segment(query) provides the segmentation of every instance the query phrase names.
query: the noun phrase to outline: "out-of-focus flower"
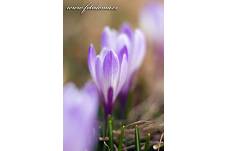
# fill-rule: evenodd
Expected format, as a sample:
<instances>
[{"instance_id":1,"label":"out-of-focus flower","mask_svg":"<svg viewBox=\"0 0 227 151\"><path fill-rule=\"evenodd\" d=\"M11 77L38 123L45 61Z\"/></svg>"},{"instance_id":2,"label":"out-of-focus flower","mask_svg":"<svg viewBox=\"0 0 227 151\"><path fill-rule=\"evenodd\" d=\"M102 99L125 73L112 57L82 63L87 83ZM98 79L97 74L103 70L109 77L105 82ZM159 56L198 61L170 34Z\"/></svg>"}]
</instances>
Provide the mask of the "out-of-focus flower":
<instances>
[{"instance_id":1,"label":"out-of-focus flower","mask_svg":"<svg viewBox=\"0 0 227 151\"><path fill-rule=\"evenodd\" d=\"M128 23L124 23L121 27L119 31L117 31L106 26L102 34L102 47L105 48L110 48L114 50L118 55L120 51L126 47L128 59L128 66L127 64L128 72L126 82L125 82L120 95L125 97L123 97L124 102L126 98L132 82L133 76L140 66L142 64L146 50L146 45L145 38L143 33L140 29L136 29L134 32Z\"/></svg>"},{"instance_id":2,"label":"out-of-focus flower","mask_svg":"<svg viewBox=\"0 0 227 151\"><path fill-rule=\"evenodd\" d=\"M147 37L151 40L156 50L161 51L160 53L163 53L164 33L164 10L163 5L159 2L152 1L147 5L145 6L141 12L140 17L140 23L141 27L144 31L145 32Z\"/></svg>"},{"instance_id":3,"label":"out-of-focus flower","mask_svg":"<svg viewBox=\"0 0 227 151\"><path fill-rule=\"evenodd\" d=\"M96 88L94 84L90 82L89 81L80 91L73 83L69 83L65 85L63 90L64 108L64 151L91 151L94 144L96 140L96 131L97 125L96 120L98 105L98 96Z\"/></svg>"},{"instance_id":4,"label":"out-of-focus flower","mask_svg":"<svg viewBox=\"0 0 227 151\"><path fill-rule=\"evenodd\" d=\"M140 16L140 25L142 29L146 34L146 36L149 40L150 43L152 47L153 57L155 70L155 74L156 78L161 79L159 78L163 79L164 71L164 9L163 4L157 1L155 1L151 0L142 10Z\"/></svg>"},{"instance_id":5,"label":"out-of-focus flower","mask_svg":"<svg viewBox=\"0 0 227 151\"><path fill-rule=\"evenodd\" d=\"M113 103L114 103L121 89L127 78L128 66L128 56L127 49L124 45L118 52L113 50L115 49L113 48L103 48L100 53L100 54L96 56L96 52L95 49L92 44L91 44L89 48L88 60L88 64L90 72L94 82L95 82L100 94L104 99L104 107L106 115L111 114L112 112Z\"/></svg>"}]
</instances>

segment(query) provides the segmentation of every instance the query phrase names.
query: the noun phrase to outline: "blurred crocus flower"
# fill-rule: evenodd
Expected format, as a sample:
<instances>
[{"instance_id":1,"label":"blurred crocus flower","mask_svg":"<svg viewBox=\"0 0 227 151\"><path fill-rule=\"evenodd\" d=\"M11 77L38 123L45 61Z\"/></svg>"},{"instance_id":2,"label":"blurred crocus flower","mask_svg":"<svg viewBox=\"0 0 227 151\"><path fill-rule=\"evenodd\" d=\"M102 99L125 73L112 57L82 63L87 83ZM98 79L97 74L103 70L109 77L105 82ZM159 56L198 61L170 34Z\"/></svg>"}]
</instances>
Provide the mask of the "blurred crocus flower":
<instances>
[{"instance_id":1,"label":"blurred crocus flower","mask_svg":"<svg viewBox=\"0 0 227 151\"><path fill-rule=\"evenodd\" d=\"M64 151L91 151L94 144L96 140L97 121L96 120L98 105L98 96L97 92L96 87L93 83L89 82L80 90L72 83L69 83L65 85L63 90L64 108Z\"/></svg>"},{"instance_id":2,"label":"blurred crocus flower","mask_svg":"<svg viewBox=\"0 0 227 151\"><path fill-rule=\"evenodd\" d=\"M146 34L146 36L150 39L152 43L155 48L155 50L160 51L159 53L163 53L164 33L164 9L163 4L159 3L161 2L153 1L151 0L149 4L145 6L141 12L140 17L140 25Z\"/></svg>"},{"instance_id":3,"label":"blurred crocus flower","mask_svg":"<svg viewBox=\"0 0 227 151\"><path fill-rule=\"evenodd\" d=\"M96 53L95 49L92 44L91 44L89 48L88 60L88 64L90 72L94 82L95 82L100 94L104 100L104 107L106 116L112 113L112 111L113 105L119 93L127 78L128 68L128 56L127 49L126 47L122 47L118 52L113 50L115 49L111 47L107 48L106 47L102 49L99 55L96 55Z\"/></svg>"},{"instance_id":4,"label":"blurred crocus flower","mask_svg":"<svg viewBox=\"0 0 227 151\"><path fill-rule=\"evenodd\" d=\"M135 31L133 31L129 24L125 23L121 26L121 27L119 31L117 31L108 27L105 27L103 32L102 35L102 47L104 48L108 48L112 49L118 54L120 54L122 50L128 51L127 52L128 60L127 69L128 67L128 72L127 76L126 81L123 86L120 93L120 97L122 101L125 101L129 90L131 86L132 82L133 76L135 73L139 68L143 61L146 50L146 45L145 38L143 32L139 29L135 29Z\"/></svg>"}]
</instances>

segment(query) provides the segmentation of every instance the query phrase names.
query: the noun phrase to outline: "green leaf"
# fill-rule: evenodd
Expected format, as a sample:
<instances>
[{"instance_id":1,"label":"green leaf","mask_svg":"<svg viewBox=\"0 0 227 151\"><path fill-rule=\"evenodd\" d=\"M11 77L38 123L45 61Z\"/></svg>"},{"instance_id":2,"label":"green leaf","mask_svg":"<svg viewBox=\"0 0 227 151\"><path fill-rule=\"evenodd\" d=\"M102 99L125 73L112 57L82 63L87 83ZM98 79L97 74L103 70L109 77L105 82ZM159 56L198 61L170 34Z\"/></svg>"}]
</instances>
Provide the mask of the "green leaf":
<instances>
[{"instance_id":1,"label":"green leaf","mask_svg":"<svg viewBox=\"0 0 227 151\"><path fill-rule=\"evenodd\" d=\"M111 151L114 151L113 142L113 121L111 116L108 116L108 135L109 139L108 143L109 141L109 146Z\"/></svg>"},{"instance_id":2,"label":"green leaf","mask_svg":"<svg viewBox=\"0 0 227 151\"><path fill-rule=\"evenodd\" d=\"M151 139L150 134L151 133L148 133L146 139L145 147L144 151L149 151L150 143L150 137Z\"/></svg>"},{"instance_id":3,"label":"green leaf","mask_svg":"<svg viewBox=\"0 0 227 151\"><path fill-rule=\"evenodd\" d=\"M123 143L124 135L124 131L125 127L124 124L121 128L121 132L119 144L118 149L118 151L122 151Z\"/></svg>"},{"instance_id":4,"label":"green leaf","mask_svg":"<svg viewBox=\"0 0 227 151\"><path fill-rule=\"evenodd\" d=\"M136 151L140 151L141 150L140 147L140 132L138 127L136 124L135 131L135 143Z\"/></svg>"}]
</instances>

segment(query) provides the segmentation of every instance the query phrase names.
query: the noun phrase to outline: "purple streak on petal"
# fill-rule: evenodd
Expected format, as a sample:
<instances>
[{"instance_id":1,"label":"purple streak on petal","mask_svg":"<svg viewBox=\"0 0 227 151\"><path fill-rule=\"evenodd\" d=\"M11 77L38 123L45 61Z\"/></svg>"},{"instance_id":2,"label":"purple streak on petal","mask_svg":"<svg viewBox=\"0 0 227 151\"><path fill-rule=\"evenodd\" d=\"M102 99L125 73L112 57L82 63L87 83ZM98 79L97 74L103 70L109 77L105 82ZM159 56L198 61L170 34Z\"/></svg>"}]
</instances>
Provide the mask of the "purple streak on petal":
<instances>
[{"instance_id":1,"label":"purple streak on petal","mask_svg":"<svg viewBox=\"0 0 227 151\"><path fill-rule=\"evenodd\" d=\"M111 86L108 90L108 104L112 104L113 98L113 88Z\"/></svg>"},{"instance_id":2,"label":"purple streak on petal","mask_svg":"<svg viewBox=\"0 0 227 151\"><path fill-rule=\"evenodd\" d=\"M128 23L124 23L121 27L120 31L123 33L124 33L128 36L130 40L132 40L133 34L132 28L131 27Z\"/></svg>"},{"instance_id":3,"label":"purple streak on petal","mask_svg":"<svg viewBox=\"0 0 227 151\"><path fill-rule=\"evenodd\" d=\"M105 92L103 93L107 93L107 92L109 88L109 87L113 87L114 91L116 88L119 77L119 71L120 69L119 62L118 58L114 52L110 50L106 55L104 59L103 66L103 74L104 86L105 84L104 88Z\"/></svg>"},{"instance_id":4,"label":"purple streak on petal","mask_svg":"<svg viewBox=\"0 0 227 151\"><path fill-rule=\"evenodd\" d=\"M119 52L118 54L119 62L122 63L123 57L125 54L128 61L128 50L126 46L124 46Z\"/></svg>"},{"instance_id":5,"label":"purple streak on petal","mask_svg":"<svg viewBox=\"0 0 227 151\"><path fill-rule=\"evenodd\" d=\"M114 96L113 92L114 94L113 89L111 86L108 90L108 98L107 96L108 100L106 108L106 114L108 117L108 114L112 114L112 110L113 98L113 94Z\"/></svg>"}]
</instances>

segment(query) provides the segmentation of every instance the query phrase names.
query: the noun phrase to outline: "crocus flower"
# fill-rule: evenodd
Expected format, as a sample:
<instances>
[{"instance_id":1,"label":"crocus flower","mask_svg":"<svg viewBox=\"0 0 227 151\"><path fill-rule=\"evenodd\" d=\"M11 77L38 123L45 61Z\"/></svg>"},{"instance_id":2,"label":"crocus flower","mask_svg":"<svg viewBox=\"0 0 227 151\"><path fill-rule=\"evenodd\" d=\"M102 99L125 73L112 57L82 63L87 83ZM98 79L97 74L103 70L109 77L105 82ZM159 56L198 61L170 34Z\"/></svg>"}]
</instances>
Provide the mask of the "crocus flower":
<instances>
[{"instance_id":1,"label":"crocus flower","mask_svg":"<svg viewBox=\"0 0 227 151\"><path fill-rule=\"evenodd\" d=\"M98 106L98 96L95 85L89 82L80 91L73 83L69 83L65 85L63 90L64 108L64 151L91 151L94 144L96 140L95 136L95 132L97 127L96 122L96 117Z\"/></svg>"},{"instance_id":2,"label":"crocus flower","mask_svg":"<svg viewBox=\"0 0 227 151\"><path fill-rule=\"evenodd\" d=\"M147 37L151 43L153 49L154 55L154 59L156 68L156 72L157 72L163 76L163 72L164 52L164 8L162 3L156 1L152 1L152 0L142 9L140 16L140 25L146 34Z\"/></svg>"},{"instance_id":3,"label":"crocus flower","mask_svg":"<svg viewBox=\"0 0 227 151\"><path fill-rule=\"evenodd\" d=\"M118 53L123 49L127 50L128 62L127 66L128 70L126 81L122 87L120 95L122 99L120 100L125 101L130 87L131 87L133 76L135 73L139 68L143 61L145 53L146 48L145 39L143 32L139 29L135 29L135 31L133 31L129 24L125 23L121 26L121 27L119 31L117 31L108 27L105 27L103 32L102 35L102 47L104 48L108 48L112 49L117 53Z\"/></svg>"},{"instance_id":4,"label":"crocus flower","mask_svg":"<svg viewBox=\"0 0 227 151\"><path fill-rule=\"evenodd\" d=\"M124 47L117 52L112 48L103 48L99 54L100 55L96 55L96 53L95 49L92 44L91 44L89 48L88 60L88 64L90 72L94 82L95 82L100 94L104 100L104 107L106 115L111 114L112 112L113 105L122 87L125 82L127 77L128 65L128 58L127 49L128 48Z\"/></svg>"},{"instance_id":5,"label":"crocus flower","mask_svg":"<svg viewBox=\"0 0 227 151\"><path fill-rule=\"evenodd\" d=\"M164 10L163 6L160 2L156 2L152 1L147 5L145 6L141 12L140 17L140 22L141 28L145 31L146 35L154 44L158 45L163 46L164 38Z\"/></svg>"}]
</instances>

